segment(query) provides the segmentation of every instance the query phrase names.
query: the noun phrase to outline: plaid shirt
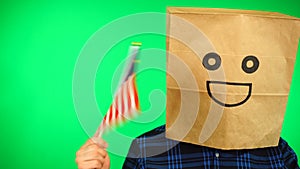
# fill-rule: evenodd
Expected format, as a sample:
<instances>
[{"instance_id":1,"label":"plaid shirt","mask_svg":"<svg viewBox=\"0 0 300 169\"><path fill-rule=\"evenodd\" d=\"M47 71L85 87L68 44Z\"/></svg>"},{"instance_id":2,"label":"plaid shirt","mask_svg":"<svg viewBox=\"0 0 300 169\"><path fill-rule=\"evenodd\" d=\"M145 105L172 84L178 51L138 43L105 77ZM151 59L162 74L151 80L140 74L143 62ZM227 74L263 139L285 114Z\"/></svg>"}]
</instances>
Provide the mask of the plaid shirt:
<instances>
[{"instance_id":1,"label":"plaid shirt","mask_svg":"<svg viewBox=\"0 0 300 169\"><path fill-rule=\"evenodd\" d=\"M205 147L176 141L165 138L165 126L161 126L137 138L133 141L122 169L186 169L202 168L205 169L235 169L233 168L242 169L299 169L296 155L286 142L281 138L277 147L264 148L244 150L222 150Z\"/></svg>"}]
</instances>

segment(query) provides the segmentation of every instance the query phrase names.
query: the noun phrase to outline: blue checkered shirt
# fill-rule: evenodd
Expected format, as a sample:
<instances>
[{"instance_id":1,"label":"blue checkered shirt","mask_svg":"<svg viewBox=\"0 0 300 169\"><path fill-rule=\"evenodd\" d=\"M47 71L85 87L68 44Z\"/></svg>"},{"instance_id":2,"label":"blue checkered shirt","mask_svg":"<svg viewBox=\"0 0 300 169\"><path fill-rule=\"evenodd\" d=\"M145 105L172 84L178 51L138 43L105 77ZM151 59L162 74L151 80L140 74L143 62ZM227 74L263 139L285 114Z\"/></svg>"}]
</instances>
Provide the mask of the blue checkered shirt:
<instances>
[{"instance_id":1,"label":"blue checkered shirt","mask_svg":"<svg viewBox=\"0 0 300 169\"><path fill-rule=\"evenodd\" d=\"M123 165L123 169L197 169L264 169L299 169L297 162L297 157L294 151L289 146L281 137L277 147L243 150L222 150L200 146L176 141L165 138L165 126L161 126L136 138L132 143L128 154Z\"/></svg>"}]
</instances>

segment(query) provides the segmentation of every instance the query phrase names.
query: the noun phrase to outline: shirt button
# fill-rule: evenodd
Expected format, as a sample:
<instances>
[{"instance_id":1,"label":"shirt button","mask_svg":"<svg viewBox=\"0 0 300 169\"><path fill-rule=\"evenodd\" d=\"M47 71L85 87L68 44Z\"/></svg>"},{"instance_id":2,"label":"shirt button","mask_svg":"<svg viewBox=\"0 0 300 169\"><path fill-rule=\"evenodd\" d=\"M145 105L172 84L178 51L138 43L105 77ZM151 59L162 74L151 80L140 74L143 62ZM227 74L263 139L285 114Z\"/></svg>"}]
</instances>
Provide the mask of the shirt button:
<instances>
[{"instance_id":1,"label":"shirt button","mask_svg":"<svg viewBox=\"0 0 300 169\"><path fill-rule=\"evenodd\" d=\"M216 155L215 156L218 158L220 154L218 152L214 154Z\"/></svg>"}]
</instances>

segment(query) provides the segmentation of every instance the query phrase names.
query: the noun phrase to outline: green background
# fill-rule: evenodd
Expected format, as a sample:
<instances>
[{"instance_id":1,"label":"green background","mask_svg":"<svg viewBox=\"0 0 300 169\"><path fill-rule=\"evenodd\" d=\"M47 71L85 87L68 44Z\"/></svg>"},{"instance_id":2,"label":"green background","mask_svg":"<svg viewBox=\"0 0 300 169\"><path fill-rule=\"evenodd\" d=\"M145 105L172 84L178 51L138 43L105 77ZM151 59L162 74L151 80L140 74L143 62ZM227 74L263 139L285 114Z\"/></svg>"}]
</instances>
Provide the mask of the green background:
<instances>
[{"instance_id":1,"label":"green background","mask_svg":"<svg viewBox=\"0 0 300 169\"><path fill-rule=\"evenodd\" d=\"M143 12L165 12L167 6L185 6L235 8L274 11L300 17L300 1L292 0L274 0L270 1L264 0L246 0L242 1L216 0L193 0L182 1L178 0L166 1L162 0L142 1L133 0L111 1L0 1L0 8L0 99L0 168L30 168L59 169L76 168L75 160L75 152L89 138L89 133L83 128L75 110L72 91L73 75L77 59L82 49L91 36L97 31L114 20L127 15ZM164 111L152 115L146 114L155 109L161 110L154 105L164 103L165 83L165 72L156 70L148 70L141 73L138 79L142 107L145 112L139 120L128 123L116 131L132 138L144 132L164 123ZM114 45L104 58L99 67L95 80L95 92L100 111L105 113L112 100L111 92L115 85L111 80L115 70L127 54L128 46L131 41L143 41L143 49L152 48L165 50L165 36L146 34L121 39L118 44ZM300 152L300 140L299 109L297 105L300 99L300 66L299 58L296 64L282 134L299 156ZM124 157L114 153L110 153L112 163L111 168L121 168ZM112 137L106 136L111 146L118 145L125 153L131 141L119 142ZM166 60L162 57L151 61L164 66ZM114 34L107 34L102 40L110 38ZM152 90L161 91L151 95ZM165 29L163 23L160 28Z\"/></svg>"}]
</instances>

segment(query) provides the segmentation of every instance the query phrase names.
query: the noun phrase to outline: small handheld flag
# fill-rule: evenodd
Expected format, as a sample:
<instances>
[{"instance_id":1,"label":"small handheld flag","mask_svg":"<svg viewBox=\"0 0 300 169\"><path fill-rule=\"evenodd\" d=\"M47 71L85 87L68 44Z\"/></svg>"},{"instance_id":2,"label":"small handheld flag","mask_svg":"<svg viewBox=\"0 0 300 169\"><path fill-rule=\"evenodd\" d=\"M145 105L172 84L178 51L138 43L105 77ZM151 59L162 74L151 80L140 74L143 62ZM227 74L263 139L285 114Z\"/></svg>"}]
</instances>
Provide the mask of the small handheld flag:
<instances>
[{"instance_id":1,"label":"small handheld flag","mask_svg":"<svg viewBox=\"0 0 300 169\"><path fill-rule=\"evenodd\" d=\"M140 109L136 83L135 64L139 62L137 58L141 44L141 43L137 42L133 42L129 49L129 59L123 75L119 85L119 88L116 93L114 97L113 103L112 103L103 119L94 136L94 138L100 138L105 130L110 127L118 124L122 122L126 121L126 118L132 118L135 114L139 112Z\"/></svg>"}]
</instances>

